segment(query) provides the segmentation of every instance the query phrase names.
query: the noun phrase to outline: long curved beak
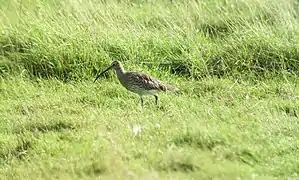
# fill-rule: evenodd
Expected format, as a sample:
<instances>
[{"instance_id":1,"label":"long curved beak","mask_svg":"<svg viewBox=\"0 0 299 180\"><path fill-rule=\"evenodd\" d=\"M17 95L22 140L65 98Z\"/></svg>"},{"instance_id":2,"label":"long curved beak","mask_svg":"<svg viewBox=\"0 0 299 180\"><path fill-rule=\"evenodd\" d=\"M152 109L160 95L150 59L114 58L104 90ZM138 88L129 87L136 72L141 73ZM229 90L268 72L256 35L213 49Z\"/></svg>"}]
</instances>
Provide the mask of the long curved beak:
<instances>
[{"instance_id":1,"label":"long curved beak","mask_svg":"<svg viewBox=\"0 0 299 180\"><path fill-rule=\"evenodd\" d=\"M112 68L114 66L111 66L109 67L102 72L95 78L94 82L103 74Z\"/></svg>"}]
</instances>

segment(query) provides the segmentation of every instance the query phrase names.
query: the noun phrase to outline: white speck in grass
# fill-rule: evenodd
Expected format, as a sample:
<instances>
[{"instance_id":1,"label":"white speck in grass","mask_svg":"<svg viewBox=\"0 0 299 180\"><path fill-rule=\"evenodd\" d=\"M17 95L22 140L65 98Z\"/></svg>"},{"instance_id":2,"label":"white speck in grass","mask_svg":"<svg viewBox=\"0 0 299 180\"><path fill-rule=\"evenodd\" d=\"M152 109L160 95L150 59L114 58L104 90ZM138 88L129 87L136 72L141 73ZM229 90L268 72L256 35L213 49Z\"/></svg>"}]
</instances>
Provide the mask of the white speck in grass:
<instances>
[{"instance_id":1,"label":"white speck in grass","mask_svg":"<svg viewBox=\"0 0 299 180\"><path fill-rule=\"evenodd\" d=\"M128 171L127 174L128 176L132 177L136 177L134 173L132 171Z\"/></svg>"},{"instance_id":2,"label":"white speck in grass","mask_svg":"<svg viewBox=\"0 0 299 180\"><path fill-rule=\"evenodd\" d=\"M161 126L159 123L158 124L157 122L156 126L159 130Z\"/></svg>"},{"instance_id":3,"label":"white speck in grass","mask_svg":"<svg viewBox=\"0 0 299 180\"><path fill-rule=\"evenodd\" d=\"M141 131L142 131L142 127L140 125L136 124L134 124L132 128L133 135L136 136L140 135Z\"/></svg>"},{"instance_id":4,"label":"white speck in grass","mask_svg":"<svg viewBox=\"0 0 299 180\"><path fill-rule=\"evenodd\" d=\"M27 104L24 104L23 107L23 111L26 115L30 115L29 109Z\"/></svg>"},{"instance_id":5,"label":"white speck in grass","mask_svg":"<svg viewBox=\"0 0 299 180\"><path fill-rule=\"evenodd\" d=\"M258 174L252 173L251 175L251 179L254 179L252 180L256 179L257 175Z\"/></svg>"},{"instance_id":6,"label":"white speck in grass","mask_svg":"<svg viewBox=\"0 0 299 180\"><path fill-rule=\"evenodd\" d=\"M4 28L1 32L1 33L3 36L8 34L6 32L8 31L4 31L6 30Z\"/></svg>"},{"instance_id":7,"label":"white speck in grass","mask_svg":"<svg viewBox=\"0 0 299 180\"><path fill-rule=\"evenodd\" d=\"M246 100L250 100L248 99L250 98L248 92L245 97Z\"/></svg>"}]
</instances>

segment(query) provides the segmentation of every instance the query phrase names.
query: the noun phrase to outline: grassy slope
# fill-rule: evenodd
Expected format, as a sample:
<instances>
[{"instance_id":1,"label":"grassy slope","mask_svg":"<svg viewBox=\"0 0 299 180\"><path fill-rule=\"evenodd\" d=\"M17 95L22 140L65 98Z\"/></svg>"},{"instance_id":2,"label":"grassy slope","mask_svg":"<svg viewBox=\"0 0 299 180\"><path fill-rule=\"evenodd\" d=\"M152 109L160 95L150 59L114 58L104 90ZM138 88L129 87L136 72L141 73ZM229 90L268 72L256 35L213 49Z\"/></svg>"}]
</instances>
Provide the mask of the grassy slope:
<instances>
[{"instance_id":1,"label":"grassy slope","mask_svg":"<svg viewBox=\"0 0 299 180\"><path fill-rule=\"evenodd\" d=\"M0 98L0 147L0 179L47 178L55 176L68 179L93 177L151 179L155 178L206 179L234 179L238 177L264 179L278 177L297 177L298 169L298 105L299 83L297 78L299 57L297 32L298 24L295 1L266 1L205 1L199 4L193 3L165 3L152 4L145 1L135 1L135 3L97 3L90 1L66 3L58 0L44 1L37 0L9 1L0 0L1 6L0 26L1 30L0 43L0 71L1 75ZM138 96L129 93L118 84L115 77L93 84L91 81L96 71L110 63L112 58L125 61L127 68L147 72L164 80L178 85L184 93L178 96L173 94L161 95L159 107L155 107L153 97L146 97L146 108L141 109ZM132 130L136 127L143 127L140 136L134 136ZM269 75L273 80L262 79L264 74ZM223 77L219 79L210 78L214 75ZM206 77L196 81L189 80Z\"/></svg>"},{"instance_id":2,"label":"grassy slope","mask_svg":"<svg viewBox=\"0 0 299 180\"><path fill-rule=\"evenodd\" d=\"M142 62L149 63L154 67L158 66L166 70L170 67L170 72L190 76L197 78L212 75L240 75L240 73L249 73L261 75L270 71L277 73L287 70L298 73L298 62L299 52L297 47L298 41L298 12L295 0L282 0L270 1L266 0L234 1L205 1L201 3L176 3L172 4L166 1L159 3L149 3L145 1L133 3L97 3L93 1L73 1L69 3L60 0L46 1L31 1L23 0L21 5L17 0L3 1L0 23L2 34L0 41L2 45L1 52L3 61L0 66L1 74L19 72L25 69L30 75L57 77L61 79L80 79L89 78L98 68L102 68L113 59L124 61L127 65L132 67L137 64L139 68Z\"/></svg>"}]
</instances>

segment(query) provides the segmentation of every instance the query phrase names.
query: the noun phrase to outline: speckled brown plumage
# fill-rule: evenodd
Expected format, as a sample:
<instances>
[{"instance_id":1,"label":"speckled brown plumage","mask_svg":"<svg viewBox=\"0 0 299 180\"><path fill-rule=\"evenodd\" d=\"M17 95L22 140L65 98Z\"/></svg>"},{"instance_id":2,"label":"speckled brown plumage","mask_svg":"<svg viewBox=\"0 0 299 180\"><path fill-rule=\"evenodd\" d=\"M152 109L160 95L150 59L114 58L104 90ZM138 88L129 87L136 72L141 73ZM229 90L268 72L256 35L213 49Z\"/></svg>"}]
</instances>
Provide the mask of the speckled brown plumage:
<instances>
[{"instance_id":1,"label":"speckled brown plumage","mask_svg":"<svg viewBox=\"0 0 299 180\"><path fill-rule=\"evenodd\" d=\"M155 98L156 105L158 102L158 98L157 93L163 91L163 92L168 91L178 91L178 88L162 82L146 74L138 72L126 72L123 67L121 63L118 61L114 61L111 66L98 75L94 81L94 82L104 73L110 69L114 69L121 84L128 90L135 93L139 94L141 102L142 107L143 105L143 100L142 96L145 95L153 95Z\"/></svg>"}]
</instances>

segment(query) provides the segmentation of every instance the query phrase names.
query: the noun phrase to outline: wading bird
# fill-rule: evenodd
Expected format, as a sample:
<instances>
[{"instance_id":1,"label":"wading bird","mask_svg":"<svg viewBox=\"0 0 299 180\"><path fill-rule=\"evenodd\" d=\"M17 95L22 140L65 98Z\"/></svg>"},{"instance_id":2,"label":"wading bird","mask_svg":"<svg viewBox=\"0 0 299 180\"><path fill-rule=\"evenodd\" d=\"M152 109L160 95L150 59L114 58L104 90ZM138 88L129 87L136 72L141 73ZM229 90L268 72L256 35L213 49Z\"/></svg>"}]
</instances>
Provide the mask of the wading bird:
<instances>
[{"instance_id":1,"label":"wading bird","mask_svg":"<svg viewBox=\"0 0 299 180\"><path fill-rule=\"evenodd\" d=\"M117 77L122 85L124 87L128 90L134 93L136 93L140 96L141 104L142 108L144 104L143 98L142 95L153 95L155 98L155 103L157 106L158 102L158 98L157 93L163 91L163 92L170 91L179 91L179 89L171 85L161 82L158 80L146 74L139 72L126 72L123 67L122 63L118 61L114 61L111 65L111 66L107 68L102 72L95 78L94 82L103 74L109 70L111 69L115 70Z\"/></svg>"}]
</instances>

